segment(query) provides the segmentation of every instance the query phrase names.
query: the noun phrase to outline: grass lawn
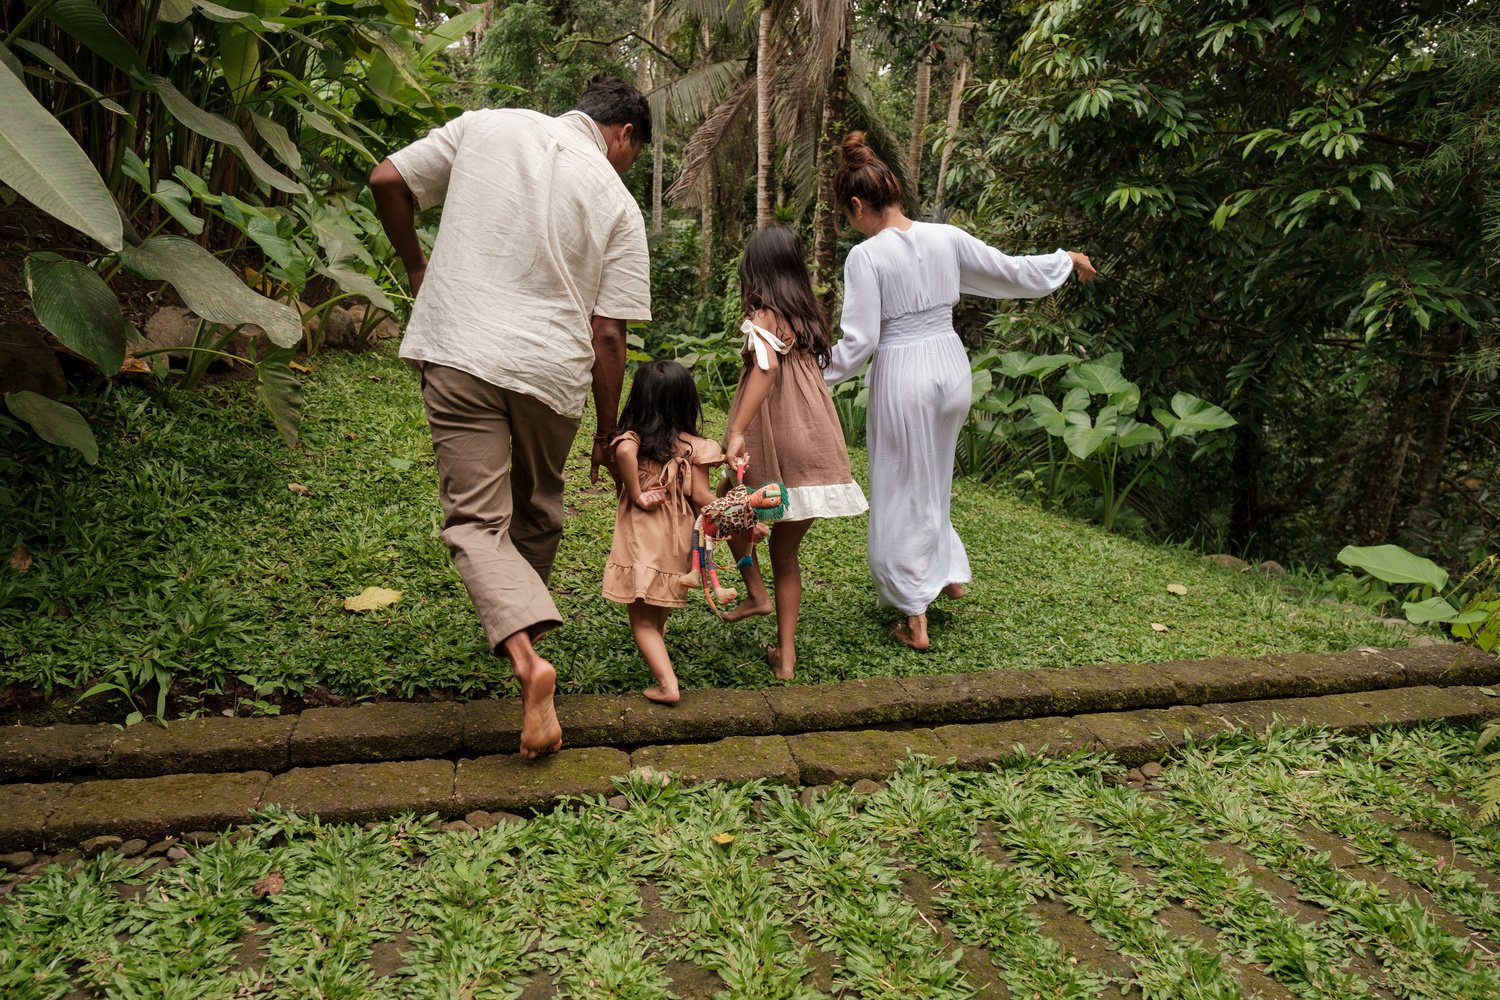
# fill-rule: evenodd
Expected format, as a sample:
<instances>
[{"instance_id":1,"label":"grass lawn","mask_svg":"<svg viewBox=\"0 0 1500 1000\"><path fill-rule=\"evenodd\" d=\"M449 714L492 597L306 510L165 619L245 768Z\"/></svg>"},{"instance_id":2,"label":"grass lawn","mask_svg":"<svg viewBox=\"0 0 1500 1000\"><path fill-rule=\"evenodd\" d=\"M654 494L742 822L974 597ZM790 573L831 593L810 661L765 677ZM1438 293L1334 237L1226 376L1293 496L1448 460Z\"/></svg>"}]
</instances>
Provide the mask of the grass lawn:
<instances>
[{"instance_id":1,"label":"grass lawn","mask_svg":"<svg viewBox=\"0 0 1500 1000\"><path fill-rule=\"evenodd\" d=\"M26 573L0 566L0 685L64 696L103 681L138 691L149 715L160 678L177 681L172 711L191 712L197 695L245 679L271 699L323 683L343 697L407 696L434 689L476 696L510 691L508 667L488 654L468 600L438 536L439 510L434 467L415 376L386 348L370 354L322 354L307 381L303 448L283 449L245 382L228 382L193 393L117 387L87 414L101 440L100 463L91 469L32 440L21 444L20 467L0 485L0 544L22 543L34 561ZM865 565L863 517L817 524L804 546L805 599L800 636L799 679L815 682L854 677L1158 660L1281 650L1326 651L1398 641L1362 609L1295 595L1279 582L1204 565L1192 551L1141 544L1037 509L993 487L962 480L955 488L954 519L969 548L975 579L968 601L939 603L933 614L935 646L925 657L896 646L885 635L893 614L876 606ZM650 682L631 641L624 609L601 599L598 586L612 531L613 492L588 484L582 440L570 467L569 520L552 585L567 624L543 640L566 692L622 692ZM769 618L732 626L717 623L699 600L673 618L668 642L685 686L756 687L768 681L762 650L775 636ZM372 585L400 590L404 597L389 609L358 615L343 611L343 600ZM1186 597L1167 592L1171 582L1186 585ZM865 456L855 452L856 475L863 478Z\"/></svg>"},{"instance_id":2,"label":"grass lawn","mask_svg":"<svg viewBox=\"0 0 1500 1000\"><path fill-rule=\"evenodd\" d=\"M1000 995L1071 998L1134 996L1191 1000L1290 994L1315 1000L1385 996L1474 1000L1500 995L1500 898L1488 888L1500 872L1500 830L1475 827L1463 800L1478 788L1473 731L1431 725L1355 738L1282 730L1264 738L1230 737L1190 748L1144 786L1102 757L1021 760L1002 770L962 775L913 759L879 789L859 796L840 786L813 796L765 784L681 786L638 773L619 781L626 808L586 799L526 822L448 833L408 816L362 828L268 813L238 835L193 852L175 864L105 854L72 868L49 866L0 899L0 993L7 997L508 997L525 996L798 998L830 996L951 998ZM1256 995L1261 976L1272 976L1284 991ZM1410 844L1411 829L1427 830L1424 850Z\"/></svg>"}]
</instances>

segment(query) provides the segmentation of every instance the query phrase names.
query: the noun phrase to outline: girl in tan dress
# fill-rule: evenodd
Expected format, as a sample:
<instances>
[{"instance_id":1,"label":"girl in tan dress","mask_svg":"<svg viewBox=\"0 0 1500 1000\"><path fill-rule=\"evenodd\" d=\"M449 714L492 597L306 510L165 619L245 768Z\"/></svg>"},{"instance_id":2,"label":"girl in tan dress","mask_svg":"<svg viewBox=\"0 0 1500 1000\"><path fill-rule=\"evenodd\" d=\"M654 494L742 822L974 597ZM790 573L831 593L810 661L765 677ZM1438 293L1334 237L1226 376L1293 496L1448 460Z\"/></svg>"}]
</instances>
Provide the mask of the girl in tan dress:
<instances>
[{"instance_id":1,"label":"girl in tan dress","mask_svg":"<svg viewBox=\"0 0 1500 1000\"><path fill-rule=\"evenodd\" d=\"M604 572L603 595L609 600L627 605L634 639L657 683L643 692L649 700L673 705L681 698L678 682L664 643L665 624L671 609L685 606L685 594L676 580L689 569L693 523L699 508L715 499L709 483L709 469L724 462L719 445L695 434L702 411L695 383L686 368L675 361L653 361L639 367L619 422L620 431L611 443L619 472L619 496L612 547Z\"/></svg>"},{"instance_id":2,"label":"girl in tan dress","mask_svg":"<svg viewBox=\"0 0 1500 1000\"><path fill-rule=\"evenodd\" d=\"M758 231L748 242L740 264L745 366L730 412L725 451L732 469L745 463L745 485L752 489L771 480L788 486L789 511L771 527L769 546L775 589L778 642L767 649L768 661L778 679L791 680L796 664L795 637L802 591L798 554L801 542L815 518L859 515L868 509L862 489L853 479L841 427L821 371L830 357L829 327L813 292L799 237L785 226L769 226ZM772 612L774 608L754 555L744 571L747 598L725 617L731 621ZM729 544L739 559L752 547L748 541L732 538Z\"/></svg>"}]
</instances>

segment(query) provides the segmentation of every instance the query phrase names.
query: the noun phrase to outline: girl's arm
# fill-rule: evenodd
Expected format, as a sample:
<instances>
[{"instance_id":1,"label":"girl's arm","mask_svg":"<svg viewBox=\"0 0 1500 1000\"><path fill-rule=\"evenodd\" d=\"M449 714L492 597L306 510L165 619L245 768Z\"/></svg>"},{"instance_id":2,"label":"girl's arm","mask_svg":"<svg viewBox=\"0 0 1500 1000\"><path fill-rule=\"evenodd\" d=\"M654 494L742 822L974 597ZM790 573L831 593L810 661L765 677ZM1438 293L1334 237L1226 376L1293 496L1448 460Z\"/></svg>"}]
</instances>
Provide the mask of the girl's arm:
<instances>
[{"instance_id":1,"label":"girl's arm","mask_svg":"<svg viewBox=\"0 0 1500 1000\"><path fill-rule=\"evenodd\" d=\"M640 486L637 443L629 438L624 438L614 445L615 459L620 473L621 487L626 493L631 502L642 509L649 510L660 505L662 498L658 495L644 499Z\"/></svg>"},{"instance_id":2,"label":"girl's arm","mask_svg":"<svg viewBox=\"0 0 1500 1000\"><path fill-rule=\"evenodd\" d=\"M715 495L710 483L709 467L701 464L693 464L692 469L691 492L690 500L695 513L700 511L707 505L714 501Z\"/></svg>"},{"instance_id":3,"label":"girl's arm","mask_svg":"<svg viewBox=\"0 0 1500 1000\"><path fill-rule=\"evenodd\" d=\"M724 449L726 460L731 468L749 459L743 434L759 412L779 374L780 359L776 351L765 351L767 364L765 368L759 367L754 360L757 354L753 352L748 375L730 407L734 417L726 432ZM750 317L751 322L780 335L773 314L762 309Z\"/></svg>"},{"instance_id":4,"label":"girl's arm","mask_svg":"<svg viewBox=\"0 0 1500 1000\"><path fill-rule=\"evenodd\" d=\"M843 309L840 324L842 335L833 346L829 363L823 371L825 383L832 385L858 374L878 346L880 333L881 303L880 288L873 269L862 253L851 252L845 264Z\"/></svg>"}]
</instances>

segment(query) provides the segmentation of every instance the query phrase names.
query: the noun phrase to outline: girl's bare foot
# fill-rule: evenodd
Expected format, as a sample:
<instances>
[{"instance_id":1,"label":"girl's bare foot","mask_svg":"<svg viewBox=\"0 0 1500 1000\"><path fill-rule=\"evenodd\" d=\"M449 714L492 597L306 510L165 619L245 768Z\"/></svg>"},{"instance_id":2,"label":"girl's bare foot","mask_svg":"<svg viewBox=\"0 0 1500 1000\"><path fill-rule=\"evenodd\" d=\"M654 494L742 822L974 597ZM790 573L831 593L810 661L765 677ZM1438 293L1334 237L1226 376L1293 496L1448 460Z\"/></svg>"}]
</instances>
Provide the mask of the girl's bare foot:
<instances>
[{"instance_id":1,"label":"girl's bare foot","mask_svg":"<svg viewBox=\"0 0 1500 1000\"><path fill-rule=\"evenodd\" d=\"M942 588L941 593L945 596L954 599L963 599L966 595L966 590L965 585L961 583L953 582Z\"/></svg>"},{"instance_id":2,"label":"girl's bare foot","mask_svg":"<svg viewBox=\"0 0 1500 1000\"><path fill-rule=\"evenodd\" d=\"M766 648L767 661L771 668L776 679L783 681L790 681L794 679L795 673L795 654L784 658L779 646L771 645Z\"/></svg>"},{"instance_id":3,"label":"girl's bare foot","mask_svg":"<svg viewBox=\"0 0 1500 1000\"><path fill-rule=\"evenodd\" d=\"M757 602L748 600L741 603L724 614L723 619L728 622L733 622L756 616L766 615L772 613L774 607L768 598Z\"/></svg>"},{"instance_id":4,"label":"girl's bare foot","mask_svg":"<svg viewBox=\"0 0 1500 1000\"><path fill-rule=\"evenodd\" d=\"M531 759L560 750L562 746L562 731L556 716L553 699L556 676L554 667L545 660L537 658L530 666L525 676L520 677L522 691L523 721L519 752L524 758Z\"/></svg>"},{"instance_id":5,"label":"girl's bare foot","mask_svg":"<svg viewBox=\"0 0 1500 1000\"><path fill-rule=\"evenodd\" d=\"M669 687L659 684L646 689L642 693L648 699L659 704L670 705L676 704L680 699L680 689L676 686Z\"/></svg>"},{"instance_id":6,"label":"girl's bare foot","mask_svg":"<svg viewBox=\"0 0 1500 1000\"><path fill-rule=\"evenodd\" d=\"M910 617L905 621L898 621L891 627L890 632L891 637L917 651L927 651L930 642L926 628L926 619L923 615Z\"/></svg>"}]
</instances>

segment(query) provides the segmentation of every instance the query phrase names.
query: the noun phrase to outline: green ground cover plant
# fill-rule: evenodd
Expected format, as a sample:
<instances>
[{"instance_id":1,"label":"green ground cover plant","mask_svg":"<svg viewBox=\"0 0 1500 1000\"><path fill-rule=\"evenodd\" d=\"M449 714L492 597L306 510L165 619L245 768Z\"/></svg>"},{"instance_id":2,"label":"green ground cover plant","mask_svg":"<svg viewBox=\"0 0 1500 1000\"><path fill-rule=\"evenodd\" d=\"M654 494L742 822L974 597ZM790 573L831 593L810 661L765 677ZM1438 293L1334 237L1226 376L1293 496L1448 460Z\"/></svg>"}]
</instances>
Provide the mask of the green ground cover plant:
<instances>
[{"instance_id":1,"label":"green ground cover plant","mask_svg":"<svg viewBox=\"0 0 1500 1000\"><path fill-rule=\"evenodd\" d=\"M416 377L387 348L362 354L323 354L308 385L301 448L284 451L252 414L250 380L226 381L190 393L116 385L84 408L100 439L100 463L83 475L76 459L23 438L0 456L0 543L26 551L30 567L0 566L0 683L55 698L95 690L120 717L130 711L169 716L207 708L259 712L322 684L343 697L408 697L436 690L467 696L505 694L512 684L506 665L488 654L467 597L439 539L438 490ZM954 519L968 546L976 580L969 600L934 607L935 647L923 657L890 644L866 571L864 518L819 523L804 546L805 599L800 632L799 678L805 681L1265 653L1274 650L1325 651L1400 641L1359 607L1326 603L1272 580L1206 565L1191 550L1142 544L1035 508L992 486L961 480L955 487ZM581 444L569 468L567 528L552 583L566 625L543 640L566 692L624 692L647 682L622 609L602 599L598 583L610 543L614 498L606 484L590 485ZM671 620L668 644L686 686L760 687L770 679L761 650L775 635L770 619L724 626L696 600ZM342 602L370 585L403 592L397 604L361 615L345 611ZM865 477L864 453L854 450L856 476ZM721 432L723 415L713 415L706 432Z\"/></svg>"},{"instance_id":2,"label":"green ground cover plant","mask_svg":"<svg viewBox=\"0 0 1500 1000\"><path fill-rule=\"evenodd\" d=\"M983 994L959 960L988 961L1015 996L1077 998L1126 995L1172 1000L1244 996L1235 969L1258 969L1299 997L1489 998L1500 988L1500 966L1481 909L1457 914L1473 938L1448 932L1389 879L1466 860L1491 876L1500 874L1495 853L1462 836L1432 854L1361 853L1358 872L1336 868L1327 851L1301 839L1298 811L1336 804L1341 821L1374 830L1392 808L1432 796L1436 815L1466 814L1483 776L1471 730L1434 724L1355 737L1303 730L1229 736L1187 747L1149 785L1127 784L1125 768L1099 755L1020 759L988 773L958 773L917 757L867 795L840 786L814 793L760 783L687 785L643 770L617 779L623 802L584 798L529 820L453 832L410 815L363 826L326 824L277 810L172 864L105 854L69 867L50 865L0 898L0 992L7 997L513 997L551 985L571 997L970 997ZM1225 838L1295 885L1302 901L1291 905L1265 891L1243 864L1209 851ZM1050 925L1039 901L1085 919L1114 960L1106 971L1096 955ZM1185 935L1155 918L1168 905L1188 908L1218 936ZM1410 795L1380 793L1381 775L1423 786ZM931 879L930 899L909 892L908 878Z\"/></svg>"}]
</instances>

